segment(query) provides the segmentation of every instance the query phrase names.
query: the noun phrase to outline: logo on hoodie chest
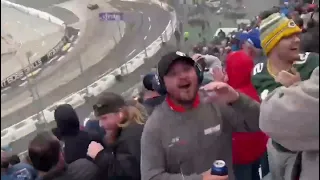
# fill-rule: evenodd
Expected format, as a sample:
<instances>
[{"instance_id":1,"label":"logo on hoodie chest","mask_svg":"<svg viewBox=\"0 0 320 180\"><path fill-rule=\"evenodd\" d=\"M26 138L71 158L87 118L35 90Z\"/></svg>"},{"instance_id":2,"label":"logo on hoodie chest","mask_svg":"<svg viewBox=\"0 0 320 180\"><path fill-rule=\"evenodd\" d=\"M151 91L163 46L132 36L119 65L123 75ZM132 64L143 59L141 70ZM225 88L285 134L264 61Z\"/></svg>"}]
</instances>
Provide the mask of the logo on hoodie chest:
<instances>
[{"instance_id":1,"label":"logo on hoodie chest","mask_svg":"<svg viewBox=\"0 0 320 180\"><path fill-rule=\"evenodd\" d=\"M169 147L171 147L175 145L185 145L188 143L184 140L183 140L179 137L174 137L173 139L172 137L171 143L170 141Z\"/></svg>"},{"instance_id":2,"label":"logo on hoodie chest","mask_svg":"<svg viewBox=\"0 0 320 180\"><path fill-rule=\"evenodd\" d=\"M204 130L204 135L208 135L219 132L221 128L220 124L212 127L210 127Z\"/></svg>"}]
</instances>

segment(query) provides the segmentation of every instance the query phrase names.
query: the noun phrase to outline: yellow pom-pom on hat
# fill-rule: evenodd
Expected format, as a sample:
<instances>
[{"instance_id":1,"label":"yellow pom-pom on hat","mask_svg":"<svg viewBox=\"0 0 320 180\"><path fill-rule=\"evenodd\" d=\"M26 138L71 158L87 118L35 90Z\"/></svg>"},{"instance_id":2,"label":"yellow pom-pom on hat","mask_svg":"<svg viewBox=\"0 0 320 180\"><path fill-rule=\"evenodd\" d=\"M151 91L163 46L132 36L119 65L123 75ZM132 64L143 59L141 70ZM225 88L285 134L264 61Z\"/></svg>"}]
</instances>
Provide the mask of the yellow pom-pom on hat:
<instances>
[{"instance_id":1,"label":"yellow pom-pom on hat","mask_svg":"<svg viewBox=\"0 0 320 180\"><path fill-rule=\"evenodd\" d=\"M294 34L299 33L302 31L295 23L293 20L287 18L287 17L283 16L279 13L274 13L267 18L262 21L260 25L260 35L261 45L265 53L268 54L279 42L282 38L290 36Z\"/></svg>"}]
</instances>

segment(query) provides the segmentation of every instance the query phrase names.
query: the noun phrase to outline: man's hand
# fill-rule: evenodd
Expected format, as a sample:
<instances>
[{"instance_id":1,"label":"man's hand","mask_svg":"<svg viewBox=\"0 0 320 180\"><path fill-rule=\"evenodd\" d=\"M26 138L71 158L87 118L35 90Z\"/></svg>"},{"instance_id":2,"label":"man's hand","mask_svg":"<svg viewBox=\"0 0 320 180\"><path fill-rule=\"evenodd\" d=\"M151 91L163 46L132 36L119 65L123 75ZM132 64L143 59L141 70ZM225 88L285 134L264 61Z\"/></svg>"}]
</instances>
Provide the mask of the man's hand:
<instances>
[{"instance_id":1,"label":"man's hand","mask_svg":"<svg viewBox=\"0 0 320 180\"><path fill-rule=\"evenodd\" d=\"M93 159L95 159L95 158L98 153L104 149L104 147L99 143L92 141L89 145L89 147L88 145L87 155Z\"/></svg>"},{"instance_id":2,"label":"man's hand","mask_svg":"<svg viewBox=\"0 0 320 180\"><path fill-rule=\"evenodd\" d=\"M208 97L212 100L220 100L225 103L232 103L239 99L239 94L237 91L227 84L223 82L212 82L202 87L201 89L205 90L209 94L214 94L214 96L212 97Z\"/></svg>"},{"instance_id":3,"label":"man's hand","mask_svg":"<svg viewBox=\"0 0 320 180\"><path fill-rule=\"evenodd\" d=\"M288 71L283 71L279 72L277 76L275 77L275 81L281 84L286 87L288 87L292 85L297 82L300 82L301 80L300 73L294 68L292 68L291 71L293 73L286 72Z\"/></svg>"},{"instance_id":4,"label":"man's hand","mask_svg":"<svg viewBox=\"0 0 320 180\"><path fill-rule=\"evenodd\" d=\"M211 170L209 170L207 171L203 173L202 172L203 180L228 180L228 176L221 176L211 175Z\"/></svg>"}]
</instances>

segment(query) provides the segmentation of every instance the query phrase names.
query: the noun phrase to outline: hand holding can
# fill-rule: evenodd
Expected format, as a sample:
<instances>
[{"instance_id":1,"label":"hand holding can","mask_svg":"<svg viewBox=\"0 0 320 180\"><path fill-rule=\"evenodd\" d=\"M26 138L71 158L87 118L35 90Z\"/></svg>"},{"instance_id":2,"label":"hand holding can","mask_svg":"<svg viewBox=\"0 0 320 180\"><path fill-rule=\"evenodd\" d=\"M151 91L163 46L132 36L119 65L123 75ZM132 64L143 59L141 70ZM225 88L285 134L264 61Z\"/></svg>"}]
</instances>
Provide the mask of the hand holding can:
<instances>
[{"instance_id":1,"label":"hand holding can","mask_svg":"<svg viewBox=\"0 0 320 180\"><path fill-rule=\"evenodd\" d=\"M228 180L228 176L227 175L225 176L211 175L211 169L207 171L202 174L202 180Z\"/></svg>"}]
</instances>

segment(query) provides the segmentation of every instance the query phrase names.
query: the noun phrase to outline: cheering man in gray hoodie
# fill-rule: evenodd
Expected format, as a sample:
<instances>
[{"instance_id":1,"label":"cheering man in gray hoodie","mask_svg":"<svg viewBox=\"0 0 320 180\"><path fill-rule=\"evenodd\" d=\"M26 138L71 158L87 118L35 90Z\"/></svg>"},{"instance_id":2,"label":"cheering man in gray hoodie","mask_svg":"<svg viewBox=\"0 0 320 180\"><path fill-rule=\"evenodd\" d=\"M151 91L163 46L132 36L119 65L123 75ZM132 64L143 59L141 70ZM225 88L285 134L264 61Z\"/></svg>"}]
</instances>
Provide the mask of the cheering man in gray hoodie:
<instances>
[{"instance_id":1,"label":"cheering man in gray hoodie","mask_svg":"<svg viewBox=\"0 0 320 180\"><path fill-rule=\"evenodd\" d=\"M199 87L203 77L201 69L191 58L180 52L172 52L162 57L158 65L158 83L167 90L167 95L165 101L157 107L149 118L144 128L141 143L141 172L142 180L234 180L232 165L232 132L250 132L259 130L259 104L244 95L240 94L228 85L221 82L213 82L208 84L199 92ZM228 176L219 176L211 175L209 170L215 160L224 160L229 170Z\"/></svg>"}]
</instances>

